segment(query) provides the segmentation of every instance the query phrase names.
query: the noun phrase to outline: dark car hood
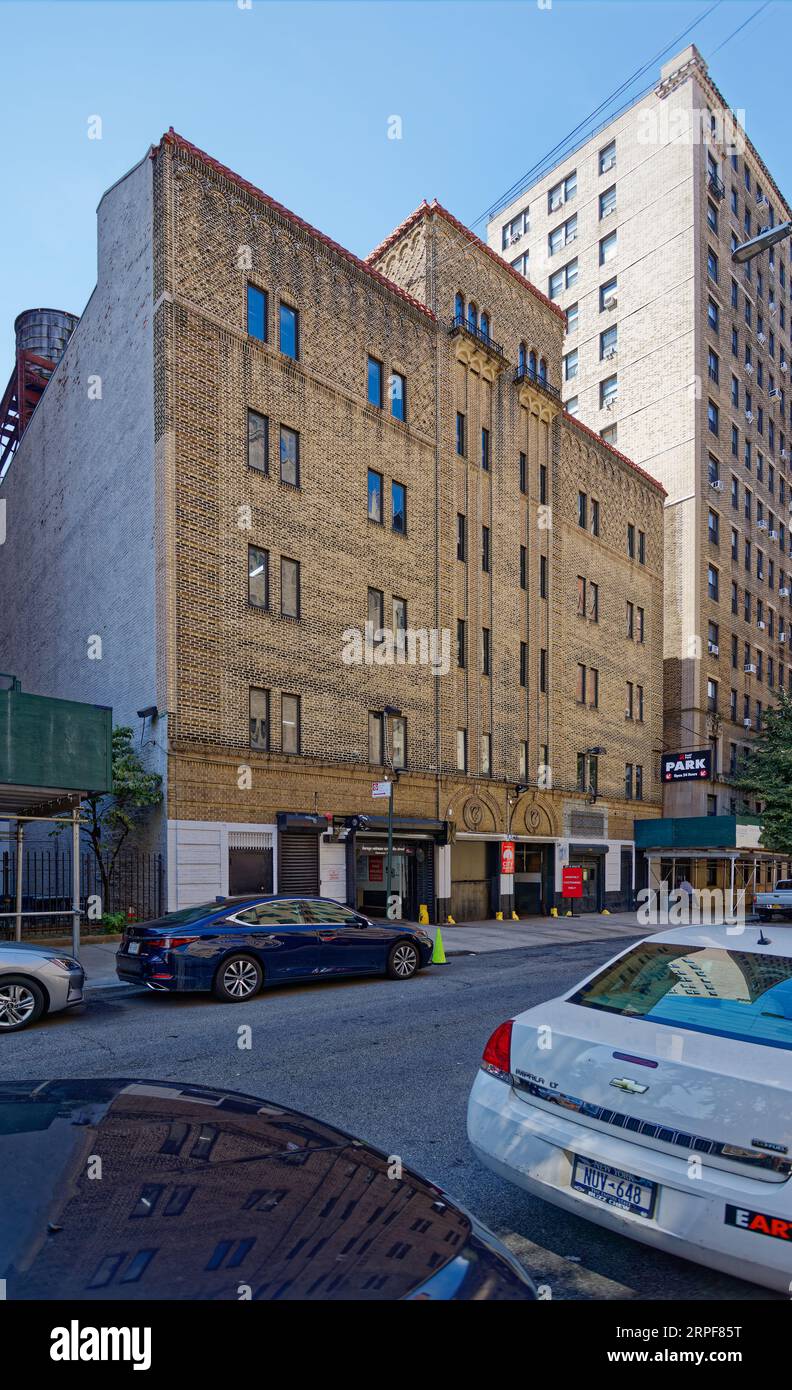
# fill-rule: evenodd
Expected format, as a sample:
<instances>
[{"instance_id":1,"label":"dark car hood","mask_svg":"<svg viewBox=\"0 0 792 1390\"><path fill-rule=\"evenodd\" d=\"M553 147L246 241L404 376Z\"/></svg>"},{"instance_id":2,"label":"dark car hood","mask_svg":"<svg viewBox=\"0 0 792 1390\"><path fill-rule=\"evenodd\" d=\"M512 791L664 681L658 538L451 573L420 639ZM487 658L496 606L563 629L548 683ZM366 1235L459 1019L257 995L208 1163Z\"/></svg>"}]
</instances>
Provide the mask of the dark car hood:
<instances>
[{"instance_id":1,"label":"dark car hood","mask_svg":"<svg viewBox=\"0 0 792 1390\"><path fill-rule=\"evenodd\" d=\"M387 1156L329 1125L286 1108L236 1093L133 1078L0 1084L0 1151L3 1155L3 1209L0 1218L0 1277L7 1280L7 1298L304 1299L404 1298L459 1254L471 1235L471 1220L438 1188L405 1168L401 1177L390 1177Z\"/></svg>"}]
</instances>

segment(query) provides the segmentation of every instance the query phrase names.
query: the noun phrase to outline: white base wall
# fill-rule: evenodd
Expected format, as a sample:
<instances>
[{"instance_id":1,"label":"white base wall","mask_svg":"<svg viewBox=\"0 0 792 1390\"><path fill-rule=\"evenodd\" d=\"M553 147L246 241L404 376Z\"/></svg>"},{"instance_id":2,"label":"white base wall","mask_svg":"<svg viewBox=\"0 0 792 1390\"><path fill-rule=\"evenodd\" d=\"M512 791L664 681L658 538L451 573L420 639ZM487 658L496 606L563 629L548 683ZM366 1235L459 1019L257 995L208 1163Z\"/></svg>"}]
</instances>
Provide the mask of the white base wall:
<instances>
[{"instance_id":1,"label":"white base wall","mask_svg":"<svg viewBox=\"0 0 792 1390\"><path fill-rule=\"evenodd\" d=\"M277 829L274 824L229 823L170 820L167 824L167 909L171 911L208 901L229 893L229 846L245 847L246 842L276 848ZM277 891L277 855L273 853L273 891ZM250 842L247 837L256 837Z\"/></svg>"}]
</instances>

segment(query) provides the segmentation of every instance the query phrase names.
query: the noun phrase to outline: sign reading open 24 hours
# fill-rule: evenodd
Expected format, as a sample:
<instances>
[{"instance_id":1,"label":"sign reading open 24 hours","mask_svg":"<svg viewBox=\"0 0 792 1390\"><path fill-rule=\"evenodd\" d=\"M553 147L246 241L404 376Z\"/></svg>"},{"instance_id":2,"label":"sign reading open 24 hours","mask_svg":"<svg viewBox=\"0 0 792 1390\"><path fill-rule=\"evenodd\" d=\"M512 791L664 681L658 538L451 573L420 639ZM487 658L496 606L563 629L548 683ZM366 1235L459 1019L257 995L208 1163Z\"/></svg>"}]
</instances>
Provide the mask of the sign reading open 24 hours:
<instances>
[{"instance_id":1,"label":"sign reading open 24 hours","mask_svg":"<svg viewBox=\"0 0 792 1390\"><path fill-rule=\"evenodd\" d=\"M707 779L711 779L711 748L697 751L667 754L662 754L662 782Z\"/></svg>"}]
</instances>

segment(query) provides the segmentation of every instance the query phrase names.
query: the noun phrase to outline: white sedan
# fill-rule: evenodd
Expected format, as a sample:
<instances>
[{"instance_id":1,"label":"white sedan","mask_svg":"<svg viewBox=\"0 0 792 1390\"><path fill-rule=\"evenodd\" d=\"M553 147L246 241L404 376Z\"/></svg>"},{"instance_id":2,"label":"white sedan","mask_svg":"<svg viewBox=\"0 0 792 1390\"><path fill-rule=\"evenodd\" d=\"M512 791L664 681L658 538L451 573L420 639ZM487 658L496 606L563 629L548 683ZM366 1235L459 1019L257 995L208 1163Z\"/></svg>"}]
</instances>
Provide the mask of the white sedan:
<instances>
[{"instance_id":1,"label":"white sedan","mask_svg":"<svg viewBox=\"0 0 792 1390\"><path fill-rule=\"evenodd\" d=\"M792 1291L792 943L787 932L751 927L732 937L724 929L687 927L661 932L633 945L566 994L503 1022L490 1037L468 1104L468 1136L478 1158L501 1177L571 1212L662 1250L784 1292Z\"/></svg>"}]
</instances>

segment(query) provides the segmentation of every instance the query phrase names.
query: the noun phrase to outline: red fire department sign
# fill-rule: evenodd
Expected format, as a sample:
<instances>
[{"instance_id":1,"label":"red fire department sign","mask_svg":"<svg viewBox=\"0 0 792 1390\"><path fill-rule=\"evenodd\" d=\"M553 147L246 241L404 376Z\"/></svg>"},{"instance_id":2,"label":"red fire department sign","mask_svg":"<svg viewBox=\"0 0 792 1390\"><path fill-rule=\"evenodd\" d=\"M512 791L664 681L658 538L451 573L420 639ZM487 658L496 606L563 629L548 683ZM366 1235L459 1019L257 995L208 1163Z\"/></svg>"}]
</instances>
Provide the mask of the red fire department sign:
<instances>
[{"instance_id":1,"label":"red fire department sign","mask_svg":"<svg viewBox=\"0 0 792 1390\"><path fill-rule=\"evenodd\" d=\"M564 867L562 870L562 896L566 898L581 898L583 894L583 871L582 867Z\"/></svg>"},{"instance_id":2,"label":"red fire department sign","mask_svg":"<svg viewBox=\"0 0 792 1390\"><path fill-rule=\"evenodd\" d=\"M501 841L501 874L508 875L513 875L515 868L515 846L514 842L506 841Z\"/></svg>"}]
</instances>

